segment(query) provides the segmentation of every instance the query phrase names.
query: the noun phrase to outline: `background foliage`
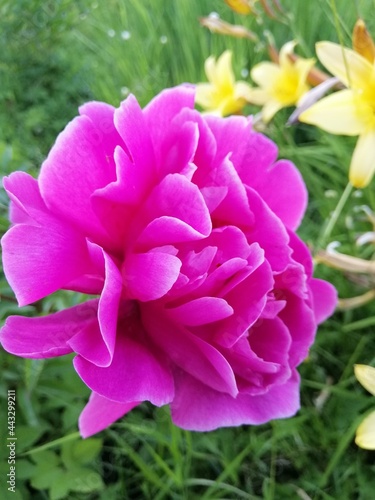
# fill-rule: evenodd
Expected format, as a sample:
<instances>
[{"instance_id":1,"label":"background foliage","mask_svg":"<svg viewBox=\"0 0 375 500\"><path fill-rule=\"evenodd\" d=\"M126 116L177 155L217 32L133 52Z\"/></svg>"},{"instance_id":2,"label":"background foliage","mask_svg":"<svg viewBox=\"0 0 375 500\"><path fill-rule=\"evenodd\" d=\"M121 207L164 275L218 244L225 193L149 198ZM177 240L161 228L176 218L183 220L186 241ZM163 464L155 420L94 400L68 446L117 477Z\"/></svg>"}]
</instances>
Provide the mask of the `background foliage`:
<instances>
[{"instance_id":1,"label":"background foliage","mask_svg":"<svg viewBox=\"0 0 375 500\"><path fill-rule=\"evenodd\" d=\"M8 493L4 485L9 466L6 461L8 452L2 437L0 449L0 485L2 498L25 499L71 498L84 499L263 499L373 499L375 489L374 453L358 449L353 442L355 428L373 401L353 379L354 362L373 364L375 360L374 305L365 308L338 313L320 329L310 356L302 366L302 409L296 417L256 427L224 429L202 434L183 431L172 426L167 408L154 409L146 403L97 437L82 441L77 432L77 418L88 397L88 391L73 370L70 356L46 361L17 359L1 351L0 412L0 436L6 435L6 397L8 389L15 388L17 395L17 493ZM235 74L240 78L256 63L267 58L264 32L269 31L278 46L291 39L298 39L298 54L308 57L314 56L314 41L326 39L350 44L351 29L359 13L365 19L371 32L375 35L374 0L282 0L283 7L289 14L284 23L276 22L263 15L261 19L236 15L220 0L109 0L105 2L82 0L0 0L0 171L3 176L17 168L35 174L58 133L76 113L78 105L90 99L104 100L116 105L132 91L143 105L163 88L185 82L204 81L203 61L211 54L218 56L228 47L234 51ZM316 245L324 222L334 208L347 182L347 172L354 143L351 139L332 136L307 126L284 127L290 110L281 111L265 132L279 144L280 156L292 159L300 168L309 189L311 203L299 234L312 246ZM343 252L360 254L354 243L357 235L371 228L359 207L365 204L375 209L373 184L363 191L353 193L331 238L341 242ZM216 10L227 21L245 25L259 34L261 41L257 43L212 34L199 26L198 18ZM81 298L73 294L60 292L21 311L27 315L45 314L71 305ZM368 283L350 281L340 273L317 266L317 275L330 279L344 298L362 293ZM0 281L0 318L19 311L11 291L3 277ZM0 231L7 230L7 197L0 190ZM361 255L371 259L373 248L366 248Z\"/></svg>"}]
</instances>

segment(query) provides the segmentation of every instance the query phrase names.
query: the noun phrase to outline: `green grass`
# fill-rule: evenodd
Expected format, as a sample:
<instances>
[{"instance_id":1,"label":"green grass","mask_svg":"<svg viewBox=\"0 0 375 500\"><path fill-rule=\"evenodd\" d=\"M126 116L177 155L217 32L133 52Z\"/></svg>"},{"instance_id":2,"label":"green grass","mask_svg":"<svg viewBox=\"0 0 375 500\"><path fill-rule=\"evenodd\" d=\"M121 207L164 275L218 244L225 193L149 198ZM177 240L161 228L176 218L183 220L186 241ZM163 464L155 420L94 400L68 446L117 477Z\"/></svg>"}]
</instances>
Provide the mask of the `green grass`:
<instances>
[{"instance_id":1,"label":"green grass","mask_svg":"<svg viewBox=\"0 0 375 500\"><path fill-rule=\"evenodd\" d=\"M353 378L353 363L375 363L374 308L372 304L359 310L339 312L320 328L310 356L300 367L302 379L302 408L296 417L260 426L222 429L209 433L186 432L173 426L167 408L156 409L145 403L84 446L77 434L77 419L90 393L73 371L70 356L46 361L17 359L1 351L0 413L1 436L5 435L5 404L8 387L17 389L17 431L18 435L17 494L2 492L2 498L25 499L71 498L84 499L257 499L372 500L375 490L374 455L356 447L353 441L354 431L362 417L375 403ZM161 89L184 82L204 81L204 60L211 54L218 56L227 48L233 49L236 75L267 57L263 33L269 31L278 46L293 38L299 41L298 52L307 57L314 56L314 42L324 39L350 44L350 33L358 12L375 35L374 0L281 0L288 17L282 24L263 16L261 25L253 18L233 14L221 0L110 0L106 2L61 0L57 2L3 0L0 5L0 166L2 175L21 168L35 174L58 133L75 114L78 105L90 99L104 100L116 105L131 91L143 106ZM315 245L325 223L347 183L347 172L355 140L333 136L307 126L284 127L290 110L283 110L277 115L265 132L279 144L280 156L293 160L302 172L310 194L310 203L300 234L311 246ZM353 243L358 233L372 229L356 208L365 204L375 209L373 186L351 196L330 238L341 242L344 251L371 257L372 251L360 250ZM245 25L260 35L259 44L212 34L200 27L198 18L216 10L227 21ZM44 301L24 309L24 314L33 315L50 312L71 305L77 298L67 293L57 293ZM362 293L364 288L335 271L318 266L317 275L333 281L343 298ZM0 318L18 312L11 290L3 277L0 281ZM8 228L6 195L0 190L0 232ZM0 489L7 471L6 447L0 446Z\"/></svg>"}]
</instances>

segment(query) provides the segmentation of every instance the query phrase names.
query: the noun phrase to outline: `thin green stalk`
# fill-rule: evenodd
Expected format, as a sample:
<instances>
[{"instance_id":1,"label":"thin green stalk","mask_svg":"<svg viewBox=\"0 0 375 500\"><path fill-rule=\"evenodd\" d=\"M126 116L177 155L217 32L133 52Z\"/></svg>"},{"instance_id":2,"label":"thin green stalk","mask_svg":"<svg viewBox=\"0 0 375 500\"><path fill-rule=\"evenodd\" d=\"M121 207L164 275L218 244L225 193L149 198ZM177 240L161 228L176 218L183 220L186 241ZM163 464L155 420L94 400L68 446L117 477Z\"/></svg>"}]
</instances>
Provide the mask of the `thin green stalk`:
<instances>
[{"instance_id":1,"label":"thin green stalk","mask_svg":"<svg viewBox=\"0 0 375 500\"><path fill-rule=\"evenodd\" d=\"M326 242L330 236L333 229L352 191L353 187L351 183L349 182L346 187L342 194L338 203L335 209L332 213L324 229L322 234L318 240L317 246L317 250L325 246Z\"/></svg>"},{"instance_id":2,"label":"thin green stalk","mask_svg":"<svg viewBox=\"0 0 375 500\"><path fill-rule=\"evenodd\" d=\"M62 444L66 442L78 439L82 438L81 437L79 432L75 432L58 439L38 447L26 452L20 454L18 457L22 457L35 454L46 450Z\"/></svg>"}]
</instances>

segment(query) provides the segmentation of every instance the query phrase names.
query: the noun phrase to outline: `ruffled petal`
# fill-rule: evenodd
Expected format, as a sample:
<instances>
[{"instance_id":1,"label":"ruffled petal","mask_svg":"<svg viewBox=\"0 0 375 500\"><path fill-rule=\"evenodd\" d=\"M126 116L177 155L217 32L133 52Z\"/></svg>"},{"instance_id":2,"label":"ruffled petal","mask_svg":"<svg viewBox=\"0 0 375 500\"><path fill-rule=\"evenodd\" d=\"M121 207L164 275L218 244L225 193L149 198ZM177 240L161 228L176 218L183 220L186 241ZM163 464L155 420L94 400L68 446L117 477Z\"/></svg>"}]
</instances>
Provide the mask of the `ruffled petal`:
<instances>
[{"instance_id":1,"label":"ruffled petal","mask_svg":"<svg viewBox=\"0 0 375 500\"><path fill-rule=\"evenodd\" d=\"M220 352L211 345L188 331L187 329L161 316L157 317L151 305L150 307L143 307L143 322L149 335L162 349L177 366L180 369L192 375L208 386L218 391L228 393L234 396L238 393L235 379L232 368Z\"/></svg>"},{"instance_id":2,"label":"ruffled petal","mask_svg":"<svg viewBox=\"0 0 375 500\"><path fill-rule=\"evenodd\" d=\"M87 438L103 430L126 414L139 404L139 402L119 403L105 398L94 392L92 392L89 401L81 413L79 420L79 430L82 437Z\"/></svg>"},{"instance_id":3,"label":"ruffled petal","mask_svg":"<svg viewBox=\"0 0 375 500\"><path fill-rule=\"evenodd\" d=\"M258 396L254 395L239 394L236 398L218 392L209 388L197 380L185 374L181 374L176 377L176 395L171 405L172 419L175 424L187 430L200 431L210 431L222 427L235 426L246 424L259 425L274 419L292 417L298 410L300 405L299 398L299 374L294 371L292 377L284 384L271 387L267 393Z\"/></svg>"},{"instance_id":4,"label":"ruffled petal","mask_svg":"<svg viewBox=\"0 0 375 500\"><path fill-rule=\"evenodd\" d=\"M155 181L156 174L155 161L153 146L150 135L143 112L136 99L132 94L126 100L122 102L119 108L115 110L114 119L115 125L126 146L126 152L138 170L143 174L145 183L150 187Z\"/></svg>"},{"instance_id":5,"label":"ruffled petal","mask_svg":"<svg viewBox=\"0 0 375 500\"><path fill-rule=\"evenodd\" d=\"M98 305L98 300L92 300L47 316L37 317L32 318L20 316L12 316L8 317L3 328L1 330L0 341L4 349L9 352L16 355L27 358L46 358L64 355L73 351L69 344L69 340L80 331L85 329L89 326L96 323L96 317Z\"/></svg>"},{"instance_id":6,"label":"ruffled petal","mask_svg":"<svg viewBox=\"0 0 375 500\"><path fill-rule=\"evenodd\" d=\"M166 89L161 92L144 108L143 113L146 126L150 132L152 142L157 150L163 141L165 136L168 132L172 120L184 109L193 109L194 105L195 89L193 85L185 84L172 88Z\"/></svg>"},{"instance_id":7,"label":"ruffled petal","mask_svg":"<svg viewBox=\"0 0 375 500\"><path fill-rule=\"evenodd\" d=\"M122 272L125 288L128 298L137 299L143 302L158 299L165 295L172 287L178 277L182 263L178 257L162 252L148 252L128 255L123 265Z\"/></svg>"},{"instance_id":8,"label":"ruffled petal","mask_svg":"<svg viewBox=\"0 0 375 500\"><path fill-rule=\"evenodd\" d=\"M309 285L312 292L313 302L313 308L315 315L316 322L320 324L333 314L334 311L337 304L338 297L337 296L337 291L334 286L327 282L323 280L313 278L309 281Z\"/></svg>"},{"instance_id":9,"label":"ruffled petal","mask_svg":"<svg viewBox=\"0 0 375 500\"><path fill-rule=\"evenodd\" d=\"M250 242L256 242L264 249L266 258L270 262L271 266L274 271L283 271L290 262L291 250L288 245L289 241L289 236L284 225L278 217L273 213L265 202L254 189L247 187L247 192L250 208L254 215L254 220L257 222L249 228L247 232L247 237Z\"/></svg>"},{"instance_id":10,"label":"ruffled petal","mask_svg":"<svg viewBox=\"0 0 375 500\"><path fill-rule=\"evenodd\" d=\"M116 343L116 347L112 362L108 367L98 367L78 355L74 360L74 366L79 375L88 387L101 396L120 403L131 403L135 401L143 401L147 400L157 406L161 406L170 403L174 395L174 386L172 374L165 359L159 359L159 355L153 352L152 348L131 339L129 335L138 336L142 335L142 325L131 318L127 318L127 322L119 329Z\"/></svg>"},{"instance_id":11,"label":"ruffled petal","mask_svg":"<svg viewBox=\"0 0 375 500\"><path fill-rule=\"evenodd\" d=\"M173 308L168 311L168 314L171 319L183 325L190 326L196 326L211 323L225 318L233 314L233 309L224 299L217 297L200 297L202 298L195 299Z\"/></svg>"},{"instance_id":12,"label":"ruffled petal","mask_svg":"<svg viewBox=\"0 0 375 500\"><path fill-rule=\"evenodd\" d=\"M3 263L5 276L14 291L20 307L36 301L64 287L69 283L93 271L86 241L73 228L56 219L49 219L50 225L37 226L22 224L14 226L4 235L1 241L3 252Z\"/></svg>"},{"instance_id":13,"label":"ruffled petal","mask_svg":"<svg viewBox=\"0 0 375 500\"><path fill-rule=\"evenodd\" d=\"M100 131L86 115L75 118L58 137L56 142L42 166L39 178L39 183L42 196L47 205L53 213L58 214L77 227L81 229L86 236L90 235L103 242L108 243L108 235L93 211L90 198L93 193L115 179L115 167L113 159L113 151L110 157L106 154L103 135Z\"/></svg>"},{"instance_id":14,"label":"ruffled petal","mask_svg":"<svg viewBox=\"0 0 375 500\"><path fill-rule=\"evenodd\" d=\"M293 230L297 229L300 224L305 212L307 206L308 196L307 190L301 174L295 166L290 162L286 160L280 160L260 176L256 177L255 182L250 182L250 186L256 189L256 190L271 209L283 222L287 227ZM293 192L293 197L290 196L290 192Z\"/></svg>"},{"instance_id":15,"label":"ruffled petal","mask_svg":"<svg viewBox=\"0 0 375 500\"><path fill-rule=\"evenodd\" d=\"M113 358L116 340L117 323L119 312L119 304L123 286L121 274L117 267L111 258L103 252L103 256L105 261L105 283L99 300L98 311L98 321L87 328L81 331L70 339L69 344L75 352L96 365L104 367L109 366Z\"/></svg>"}]
</instances>

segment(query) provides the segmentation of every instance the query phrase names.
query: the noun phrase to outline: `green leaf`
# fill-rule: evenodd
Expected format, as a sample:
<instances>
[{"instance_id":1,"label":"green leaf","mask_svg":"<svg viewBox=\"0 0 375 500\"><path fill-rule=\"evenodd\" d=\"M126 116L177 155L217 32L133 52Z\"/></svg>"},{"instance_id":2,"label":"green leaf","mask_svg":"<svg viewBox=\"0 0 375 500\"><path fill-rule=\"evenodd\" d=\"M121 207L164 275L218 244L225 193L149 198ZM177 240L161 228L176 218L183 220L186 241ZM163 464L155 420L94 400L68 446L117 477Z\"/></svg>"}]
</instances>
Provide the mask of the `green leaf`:
<instances>
[{"instance_id":1,"label":"green leaf","mask_svg":"<svg viewBox=\"0 0 375 500\"><path fill-rule=\"evenodd\" d=\"M28 479L35 475L36 470L37 472L37 467L28 460L24 459L17 459L16 463L17 471L17 480Z\"/></svg>"},{"instance_id":2,"label":"green leaf","mask_svg":"<svg viewBox=\"0 0 375 500\"><path fill-rule=\"evenodd\" d=\"M98 491L104 487L103 481L101 477L97 472L85 467L81 467L74 470L68 471L67 476L71 490L76 492L87 493L94 491Z\"/></svg>"},{"instance_id":3,"label":"green leaf","mask_svg":"<svg viewBox=\"0 0 375 500\"><path fill-rule=\"evenodd\" d=\"M31 428L27 426L17 426L17 453L20 453L27 449L37 441L41 437L45 430L45 427Z\"/></svg>"},{"instance_id":4,"label":"green leaf","mask_svg":"<svg viewBox=\"0 0 375 500\"><path fill-rule=\"evenodd\" d=\"M100 452L102 448L102 440L97 438L92 438L83 440L73 443L73 454L74 458L78 463L82 464L86 464L90 462L97 457Z\"/></svg>"},{"instance_id":5,"label":"green leaf","mask_svg":"<svg viewBox=\"0 0 375 500\"><path fill-rule=\"evenodd\" d=\"M38 466L44 464L48 464L52 466L56 466L58 465L60 461L58 456L53 451L47 450L46 451L42 451L34 455L32 455L32 459Z\"/></svg>"},{"instance_id":6,"label":"green leaf","mask_svg":"<svg viewBox=\"0 0 375 500\"><path fill-rule=\"evenodd\" d=\"M58 500L64 498L66 498L69 491L70 491L71 487L68 475L65 471L64 474L63 474L54 481L49 489L50 497L51 500Z\"/></svg>"},{"instance_id":7,"label":"green leaf","mask_svg":"<svg viewBox=\"0 0 375 500\"><path fill-rule=\"evenodd\" d=\"M67 473L63 469L59 467L53 466L48 467L48 464L45 463L38 467L37 472L31 479L31 485L36 489L41 490L51 488L54 482L59 480L63 476Z\"/></svg>"}]
</instances>

